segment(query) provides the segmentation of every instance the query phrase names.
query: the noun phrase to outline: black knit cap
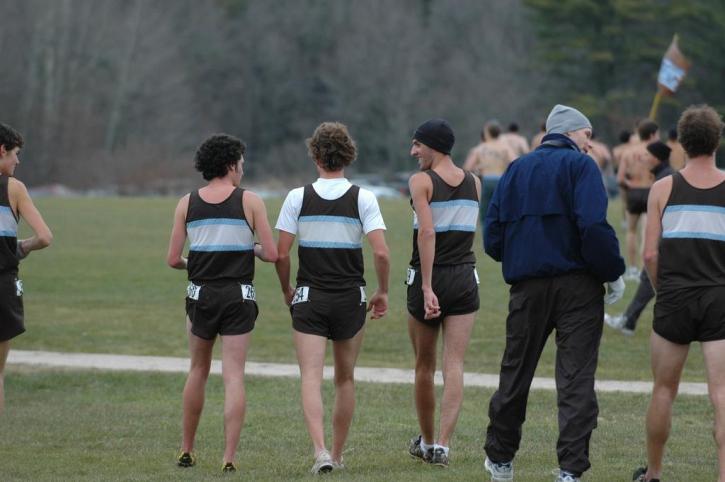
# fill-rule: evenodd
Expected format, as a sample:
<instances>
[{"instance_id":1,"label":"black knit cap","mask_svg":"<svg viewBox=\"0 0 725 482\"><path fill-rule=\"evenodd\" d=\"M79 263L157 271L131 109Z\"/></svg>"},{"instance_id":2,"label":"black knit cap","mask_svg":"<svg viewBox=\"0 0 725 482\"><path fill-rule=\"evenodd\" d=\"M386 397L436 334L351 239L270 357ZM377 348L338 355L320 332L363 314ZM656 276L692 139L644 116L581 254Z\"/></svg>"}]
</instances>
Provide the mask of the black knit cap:
<instances>
[{"instance_id":1,"label":"black knit cap","mask_svg":"<svg viewBox=\"0 0 725 482\"><path fill-rule=\"evenodd\" d=\"M668 163L671 151L671 148L664 143L660 141L655 141L655 142L648 144L646 148L650 153L660 161L664 163Z\"/></svg>"},{"instance_id":2,"label":"black knit cap","mask_svg":"<svg viewBox=\"0 0 725 482\"><path fill-rule=\"evenodd\" d=\"M445 119L435 118L425 122L417 128L413 137L420 142L433 149L444 154L449 155L455 142L455 137L452 129L449 123Z\"/></svg>"}]
</instances>

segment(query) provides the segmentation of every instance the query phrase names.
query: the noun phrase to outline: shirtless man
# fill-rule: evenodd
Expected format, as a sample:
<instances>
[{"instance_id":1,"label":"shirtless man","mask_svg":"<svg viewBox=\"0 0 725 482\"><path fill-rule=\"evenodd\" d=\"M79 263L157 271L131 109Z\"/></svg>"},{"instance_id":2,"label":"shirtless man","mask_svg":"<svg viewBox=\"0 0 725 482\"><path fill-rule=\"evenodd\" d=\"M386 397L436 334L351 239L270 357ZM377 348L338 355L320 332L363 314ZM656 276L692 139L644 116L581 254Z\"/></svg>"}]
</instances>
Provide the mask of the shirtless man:
<instances>
[{"instance_id":1,"label":"shirtless man","mask_svg":"<svg viewBox=\"0 0 725 482\"><path fill-rule=\"evenodd\" d=\"M519 127L517 123L513 122L509 124L508 131L500 136L504 141L508 143L511 149L514 153L514 158L517 158L529 152L530 151L528 142L525 137L519 134Z\"/></svg>"},{"instance_id":2,"label":"shirtless man","mask_svg":"<svg viewBox=\"0 0 725 482\"><path fill-rule=\"evenodd\" d=\"M637 252L637 235L639 220L647 212L647 198L654 179L647 163L648 156L646 148L648 144L659 140L659 133L658 126L654 121L647 119L639 124L638 129L639 143L624 151L621 156L617 179L618 184L626 191L627 231L627 258L628 266L625 276L626 280L638 281L640 272L638 267Z\"/></svg>"},{"instance_id":3,"label":"shirtless man","mask_svg":"<svg viewBox=\"0 0 725 482\"><path fill-rule=\"evenodd\" d=\"M595 132L592 132L592 136L590 140L591 148L588 153L595 161L602 175L602 179L608 196L611 197L615 196L617 192L616 183L616 177L614 173L612 162L612 155L608 146L604 143L595 139Z\"/></svg>"},{"instance_id":4,"label":"shirtless man","mask_svg":"<svg viewBox=\"0 0 725 482\"><path fill-rule=\"evenodd\" d=\"M501 128L497 121L491 120L485 124L481 133L481 143L471 150L464 164L463 169L471 172L480 177L482 181L480 209L480 216L483 221L485 217L487 208L497 184L501 176L509 165L516 157L508 143L501 138Z\"/></svg>"}]
</instances>

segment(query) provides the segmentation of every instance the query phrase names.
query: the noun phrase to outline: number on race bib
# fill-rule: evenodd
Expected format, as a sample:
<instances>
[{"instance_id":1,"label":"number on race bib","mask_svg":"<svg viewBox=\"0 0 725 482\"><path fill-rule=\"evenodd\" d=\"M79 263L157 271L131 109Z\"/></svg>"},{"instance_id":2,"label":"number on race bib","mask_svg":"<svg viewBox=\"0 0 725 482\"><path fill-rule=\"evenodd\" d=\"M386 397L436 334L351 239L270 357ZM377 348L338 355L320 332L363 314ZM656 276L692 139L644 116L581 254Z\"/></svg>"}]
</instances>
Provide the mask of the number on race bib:
<instances>
[{"instance_id":1,"label":"number on race bib","mask_svg":"<svg viewBox=\"0 0 725 482\"><path fill-rule=\"evenodd\" d=\"M193 282L188 284L187 291L187 298L191 299L192 300L198 300L200 294L201 286L197 285L196 286Z\"/></svg>"},{"instance_id":2,"label":"number on race bib","mask_svg":"<svg viewBox=\"0 0 725 482\"><path fill-rule=\"evenodd\" d=\"M297 287L294 296L292 300L291 305L308 301L309 293L309 287Z\"/></svg>"},{"instance_id":3,"label":"number on race bib","mask_svg":"<svg viewBox=\"0 0 725 482\"><path fill-rule=\"evenodd\" d=\"M415 278L415 269L408 267L407 270L406 280L405 284L411 287L413 283Z\"/></svg>"},{"instance_id":4,"label":"number on race bib","mask_svg":"<svg viewBox=\"0 0 725 482\"><path fill-rule=\"evenodd\" d=\"M256 292L254 286L252 285L241 284L241 290L243 299L246 300L256 301Z\"/></svg>"}]
</instances>

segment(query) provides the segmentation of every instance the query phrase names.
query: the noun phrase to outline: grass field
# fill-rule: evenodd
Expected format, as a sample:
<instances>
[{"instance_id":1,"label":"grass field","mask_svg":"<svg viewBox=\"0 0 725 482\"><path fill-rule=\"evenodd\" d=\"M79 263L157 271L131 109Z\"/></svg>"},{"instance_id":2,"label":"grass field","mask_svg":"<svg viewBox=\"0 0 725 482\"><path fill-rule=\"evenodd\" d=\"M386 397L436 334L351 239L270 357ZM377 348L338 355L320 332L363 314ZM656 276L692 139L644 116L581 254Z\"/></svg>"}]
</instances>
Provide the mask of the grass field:
<instances>
[{"instance_id":1,"label":"grass field","mask_svg":"<svg viewBox=\"0 0 725 482\"><path fill-rule=\"evenodd\" d=\"M53 247L33 254L20 265L26 291L25 297L27 333L13 342L15 348L89 352L186 356L184 319L185 273L166 267L165 258L175 199L161 198L126 199L100 198L96 199L39 199L38 205L55 234ZM383 319L369 322L359 365L364 366L388 366L408 368L412 366L412 351L407 337L404 276L412 245L411 210L406 200L380 202L388 229L386 235L392 259L389 315ZM481 306L467 356L467 371L497 373L505 341L505 321L508 299L508 288L503 281L499 265L483 254L478 238L475 245L480 277ZM249 360L294 362L289 313L282 299L273 265L258 262L255 281L260 308L260 315L254 332ZM606 327L600 353L599 379L650 379L648 340L651 324L651 309L642 316L636 335L628 338ZM691 381L704 381L699 346L694 346L683 379ZM544 353L538 376L553 375L554 346L551 340ZM623 311L637 286L630 283L624 299L608 309L611 313ZM610 207L611 222L619 230L621 206L615 201ZM371 288L376 284L370 256L366 256L366 277ZM281 200L267 202L271 221L275 223Z\"/></svg>"},{"instance_id":2,"label":"grass field","mask_svg":"<svg viewBox=\"0 0 725 482\"><path fill-rule=\"evenodd\" d=\"M44 252L34 253L22 263L21 276L24 280L27 333L13 341L13 348L62 351L187 356L184 322L185 273L167 268L164 262L175 199L102 199L40 199L37 203L55 234L54 246ZM206 480L220 477L222 394L220 377L211 377L207 405L198 438L199 466L190 470L177 469L172 462L179 441L183 375L57 371L10 366L6 372L7 412L0 422L0 480ZM413 462L405 453L406 441L417 432L410 386L359 384L358 405L346 460L350 471L333 479L370 480L481 480L482 447L490 389L468 389L453 445L452 467L445 471ZM253 378L248 379L248 415L240 445L242 475L252 480L307 479L311 449L302 421L297 380ZM381 202L392 256L391 309L386 319L369 322L359 365L412 368L412 354L407 337L403 278L411 250L411 212L406 200ZM585 480L628 480L633 468L644 460L643 418L648 398L644 395L604 394L600 397L600 420L591 445L593 468ZM706 397L683 397L678 400L666 470L668 480L713 480L716 461L711 435L712 415ZM503 348L508 294L497 264L482 254L478 239L475 246L479 262L481 306L468 354L466 371L497 373ZM290 321L278 287L273 266L257 262L256 284L261 313L253 337L249 360L294 362ZM522 447L516 462L517 481L549 480L555 466L556 413L554 392L532 392ZM635 337L627 338L605 327L598 373L599 379L649 380L648 339L652 314L646 312ZM700 349L694 346L683 378L690 381L703 381ZM538 376L552 376L554 347L551 341L543 356ZM611 313L623 311L636 286L628 286L625 299L609 309ZM267 202L271 220L274 224L281 200ZM610 207L612 223L619 230L619 203ZM369 264L367 280L375 286L374 272ZM325 395L329 407L332 389L326 382Z\"/></svg>"},{"instance_id":3,"label":"grass field","mask_svg":"<svg viewBox=\"0 0 725 482\"><path fill-rule=\"evenodd\" d=\"M254 378L247 379L248 410L239 450L240 475L224 478L221 473L223 393L220 376L210 377L204 417L201 422L197 442L198 466L183 470L174 465L175 451L179 445L183 375L53 371L11 367L7 382L8 410L0 425L0 479L7 481L215 480L220 479L272 480L313 479L307 472L313 459L296 394L299 389L299 380ZM407 440L417 433L410 385L358 384L358 403L345 458L348 471L324 479L388 481L451 480L484 480L482 447L487 420L486 407L492 390L467 389L458 428L451 444L451 464L448 470L415 462L406 453ZM649 397L643 395L605 394L600 397L600 420L591 442L592 469L584 480L606 482L630 480L633 469L644 461L642 418ZM676 405L672 439L667 451L664 481L716 480L716 456L711 436L711 413L704 397L682 396ZM554 392L534 391L531 395L522 444L515 463L517 482L552 481L551 471L557 466L555 448L557 428ZM326 382L323 389L326 405L331 406L332 386Z\"/></svg>"}]
</instances>

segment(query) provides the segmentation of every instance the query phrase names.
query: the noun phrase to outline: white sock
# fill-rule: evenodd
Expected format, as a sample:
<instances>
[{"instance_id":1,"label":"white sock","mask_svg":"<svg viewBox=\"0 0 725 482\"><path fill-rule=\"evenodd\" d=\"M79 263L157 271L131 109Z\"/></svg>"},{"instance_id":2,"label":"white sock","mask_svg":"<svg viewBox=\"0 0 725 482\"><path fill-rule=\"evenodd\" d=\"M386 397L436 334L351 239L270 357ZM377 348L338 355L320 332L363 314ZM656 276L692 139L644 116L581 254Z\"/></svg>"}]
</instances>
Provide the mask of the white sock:
<instances>
[{"instance_id":1,"label":"white sock","mask_svg":"<svg viewBox=\"0 0 725 482\"><path fill-rule=\"evenodd\" d=\"M435 444L434 447L436 449L441 448L439 449L443 449L445 455L448 456L449 452L449 447L440 445L439 444Z\"/></svg>"},{"instance_id":2,"label":"white sock","mask_svg":"<svg viewBox=\"0 0 725 482\"><path fill-rule=\"evenodd\" d=\"M423 439L421 437L421 442L420 444L421 448L424 453L435 448L435 444L429 444L425 443Z\"/></svg>"}]
</instances>

